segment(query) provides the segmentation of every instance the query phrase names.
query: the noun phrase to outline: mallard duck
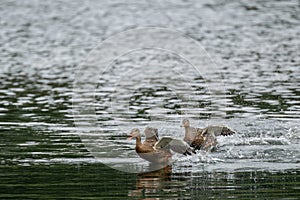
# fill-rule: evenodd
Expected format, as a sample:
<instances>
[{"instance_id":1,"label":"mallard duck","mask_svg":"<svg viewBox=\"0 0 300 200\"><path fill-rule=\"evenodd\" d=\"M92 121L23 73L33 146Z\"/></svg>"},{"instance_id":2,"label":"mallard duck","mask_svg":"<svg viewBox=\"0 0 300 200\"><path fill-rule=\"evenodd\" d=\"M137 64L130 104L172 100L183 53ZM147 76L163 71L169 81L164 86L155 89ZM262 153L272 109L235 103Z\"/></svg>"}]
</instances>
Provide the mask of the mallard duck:
<instances>
[{"instance_id":1,"label":"mallard duck","mask_svg":"<svg viewBox=\"0 0 300 200\"><path fill-rule=\"evenodd\" d=\"M191 127L188 119L184 119L182 122L181 128L182 127L186 128L185 129L185 135L183 140L189 144L189 145L197 150L198 149L200 149L204 142L204 136L202 132L203 132L203 129Z\"/></svg>"},{"instance_id":2,"label":"mallard duck","mask_svg":"<svg viewBox=\"0 0 300 200\"><path fill-rule=\"evenodd\" d=\"M229 128L225 126L209 126L205 128L201 129L202 128L195 128L190 126L190 123L188 119L184 119L182 122L182 127L186 128L185 129L185 133L184 140L185 141L192 147L197 150L202 149L207 150L211 150L215 148L217 144L216 136L221 136L219 135L226 136L231 135L235 133L234 131Z\"/></svg>"},{"instance_id":3,"label":"mallard duck","mask_svg":"<svg viewBox=\"0 0 300 200\"><path fill-rule=\"evenodd\" d=\"M142 144L141 139L141 135L140 130L136 128L132 130L130 134L128 139L136 139L136 145L135 149L139 156L144 159L152 163L170 163L172 160L172 154L170 150L187 155L193 153L193 151L189 146L188 144L181 140L170 138L172 137L162 137L159 141L158 137L158 133L157 129L149 127L147 127L144 132L145 132L146 138L144 142Z\"/></svg>"}]
</instances>

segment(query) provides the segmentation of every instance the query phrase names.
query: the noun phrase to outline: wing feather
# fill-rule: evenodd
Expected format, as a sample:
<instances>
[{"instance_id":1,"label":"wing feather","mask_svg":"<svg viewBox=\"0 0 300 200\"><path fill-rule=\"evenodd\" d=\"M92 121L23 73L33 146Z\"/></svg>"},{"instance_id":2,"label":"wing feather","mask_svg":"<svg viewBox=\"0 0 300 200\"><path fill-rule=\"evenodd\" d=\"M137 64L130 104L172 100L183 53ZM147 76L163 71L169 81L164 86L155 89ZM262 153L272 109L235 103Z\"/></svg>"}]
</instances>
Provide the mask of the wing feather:
<instances>
[{"instance_id":1,"label":"wing feather","mask_svg":"<svg viewBox=\"0 0 300 200\"><path fill-rule=\"evenodd\" d=\"M180 139L176 139L171 137L165 136L166 137L162 137L159 141L155 143L154 148L157 149L166 148L170 149L175 152L178 153L186 155L190 155L195 152L189 145L189 144L184 141Z\"/></svg>"}]
</instances>

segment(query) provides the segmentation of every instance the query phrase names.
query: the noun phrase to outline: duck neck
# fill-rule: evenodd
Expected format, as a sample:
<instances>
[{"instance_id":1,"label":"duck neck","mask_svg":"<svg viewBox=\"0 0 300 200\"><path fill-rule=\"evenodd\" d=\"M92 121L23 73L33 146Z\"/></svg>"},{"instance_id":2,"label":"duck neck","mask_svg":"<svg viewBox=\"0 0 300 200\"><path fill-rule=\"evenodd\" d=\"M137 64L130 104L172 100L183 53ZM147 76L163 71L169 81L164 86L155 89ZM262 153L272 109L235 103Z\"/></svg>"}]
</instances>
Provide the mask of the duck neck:
<instances>
[{"instance_id":1,"label":"duck neck","mask_svg":"<svg viewBox=\"0 0 300 200\"><path fill-rule=\"evenodd\" d=\"M185 127L185 137L192 138L194 138L196 133L194 129L195 128L193 128L189 126L187 127Z\"/></svg>"},{"instance_id":2,"label":"duck neck","mask_svg":"<svg viewBox=\"0 0 300 200\"><path fill-rule=\"evenodd\" d=\"M186 141L186 143L189 139L188 132L188 127L184 127L185 131L184 137L184 141Z\"/></svg>"},{"instance_id":3,"label":"duck neck","mask_svg":"<svg viewBox=\"0 0 300 200\"><path fill-rule=\"evenodd\" d=\"M186 136L189 132L189 126L185 127L185 134Z\"/></svg>"},{"instance_id":4,"label":"duck neck","mask_svg":"<svg viewBox=\"0 0 300 200\"><path fill-rule=\"evenodd\" d=\"M141 136L137 136L139 137L136 137L136 147L140 146L141 144Z\"/></svg>"}]
</instances>

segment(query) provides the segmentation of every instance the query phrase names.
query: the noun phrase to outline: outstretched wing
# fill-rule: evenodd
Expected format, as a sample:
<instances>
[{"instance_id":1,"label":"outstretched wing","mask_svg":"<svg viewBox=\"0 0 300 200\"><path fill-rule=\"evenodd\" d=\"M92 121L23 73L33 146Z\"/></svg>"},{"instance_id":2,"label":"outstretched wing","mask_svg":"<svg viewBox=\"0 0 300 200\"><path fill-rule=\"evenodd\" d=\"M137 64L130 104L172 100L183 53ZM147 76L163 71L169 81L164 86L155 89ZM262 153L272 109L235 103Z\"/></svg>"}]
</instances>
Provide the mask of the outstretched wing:
<instances>
[{"instance_id":1,"label":"outstretched wing","mask_svg":"<svg viewBox=\"0 0 300 200\"><path fill-rule=\"evenodd\" d=\"M229 128L225 126L209 126L205 128L202 132L205 136L206 134L210 135L217 136L223 135L221 136L226 136L230 135L235 134L235 132Z\"/></svg>"},{"instance_id":2,"label":"outstretched wing","mask_svg":"<svg viewBox=\"0 0 300 200\"><path fill-rule=\"evenodd\" d=\"M184 141L179 139L175 139L171 137L165 136L166 137L162 137L159 141L155 143L154 148L156 149L160 149L165 148L170 149L175 152L178 153L186 155L190 155L195 152L189 145L189 144Z\"/></svg>"},{"instance_id":3,"label":"outstretched wing","mask_svg":"<svg viewBox=\"0 0 300 200\"><path fill-rule=\"evenodd\" d=\"M174 139L171 137L165 136L163 137L156 142L154 146L155 149L160 149L169 147L169 143Z\"/></svg>"}]
</instances>

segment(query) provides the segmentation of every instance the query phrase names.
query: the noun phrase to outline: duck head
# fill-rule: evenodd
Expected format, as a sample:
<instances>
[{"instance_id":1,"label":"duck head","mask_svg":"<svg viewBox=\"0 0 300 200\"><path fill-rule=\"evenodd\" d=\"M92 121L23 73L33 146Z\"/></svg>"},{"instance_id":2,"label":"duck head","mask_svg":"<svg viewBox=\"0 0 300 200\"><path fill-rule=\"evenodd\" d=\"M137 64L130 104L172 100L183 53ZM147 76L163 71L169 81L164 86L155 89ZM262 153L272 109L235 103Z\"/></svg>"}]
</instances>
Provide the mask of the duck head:
<instances>
[{"instance_id":1,"label":"duck head","mask_svg":"<svg viewBox=\"0 0 300 200\"><path fill-rule=\"evenodd\" d=\"M190 123L188 119L183 119L181 127L187 128L190 127Z\"/></svg>"},{"instance_id":2,"label":"duck head","mask_svg":"<svg viewBox=\"0 0 300 200\"><path fill-rule=\"evenodd\" d=\"M129 137L128 135L128 140L130 140L136 138L141 137L140 130L137 128L133 128L135 129L131 129L133 130L131 131Z\"/></svg>"}]
</instances>

